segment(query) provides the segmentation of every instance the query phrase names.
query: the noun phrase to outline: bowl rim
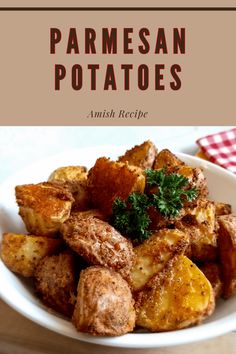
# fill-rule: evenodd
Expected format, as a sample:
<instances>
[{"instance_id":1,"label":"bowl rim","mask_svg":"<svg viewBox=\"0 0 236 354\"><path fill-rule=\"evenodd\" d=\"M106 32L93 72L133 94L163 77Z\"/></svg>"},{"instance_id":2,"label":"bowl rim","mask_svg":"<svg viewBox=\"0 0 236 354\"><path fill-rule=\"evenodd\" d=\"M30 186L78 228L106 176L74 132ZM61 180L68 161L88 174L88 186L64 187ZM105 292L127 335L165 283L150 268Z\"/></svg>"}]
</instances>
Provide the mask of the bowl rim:
<instances>
[{"instance_id":1,"label":"bowl rim","mask_svg":"<svg viewBox=\"0 0 236 354\"><path fill-rule=\"evenodd\" d=\"M131 333L116 337L96 337L86 334L77 332L73 325L67 319L61 318L47 311L47 319L45 322L45 310L23 296L23 293L13 292L9 282L5 278L6 269L10 272L11 276L16 277L20 283L19 277L8 270L0 259L0 273L1 277L0 288L0 296L4 302L28 319L50 330L75 339L90 343L112 347L135 348L152 348L169 347L208 339L225 334L236 329L236 311L233 313L222 318L209 323L204 323L198 326L194 326L189 328L173 331L153 333ZM194 156L179 152L174 152L178 157L186 158L195 162L198 162L200 167L212 170L223 175L236 183L236 176L232 173L210 162ZM61 156L63 154L57 154L41 160L36 163L28 165L17 173L6 178L0 185L0 190L11 183L12 178L14 179L25 171L43 163L48 160L52 160ZM119 150L125 146L109 145L105 146L93 147L90 149L96 153L102 148L102 150L107 149ZM78 153L82 150L87 150L87 148L72 150Z\"/></svg>"}]
</instances>

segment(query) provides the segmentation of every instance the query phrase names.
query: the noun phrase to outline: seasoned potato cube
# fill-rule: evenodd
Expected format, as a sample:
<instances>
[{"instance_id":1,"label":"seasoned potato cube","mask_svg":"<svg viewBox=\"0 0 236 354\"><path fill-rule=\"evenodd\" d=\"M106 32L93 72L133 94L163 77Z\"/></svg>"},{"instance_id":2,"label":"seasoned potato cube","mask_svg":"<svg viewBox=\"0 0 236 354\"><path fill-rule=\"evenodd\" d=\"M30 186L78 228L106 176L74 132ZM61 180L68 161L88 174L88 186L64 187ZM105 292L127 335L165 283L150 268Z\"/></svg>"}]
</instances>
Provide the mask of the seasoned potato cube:
<instances>
[{"instance_id":1,"label":"seasoned potato cube","mask_svg":"<svg viewBox=\"0 0 236 354\"><path fill-rule=\"evenodd\" d=\"M69 218L73 199L72 195L65 189L60 186L53 185L52 183L46 182L44 183L16 186L16 199L19 206L19 213L23 220L28 231L33 234L49 236L55 234L59 229L61 224Z\"/></svg>"},{"instance_id":2,"label":"seasoned potato cube","mask_svg":"<svg viewBox=\"0 0 236 354\"><path fill-rule=\"evenodd\" d=\"M8 233L3 234L1 249L1 257L3 261L10 270L14 272L18 273L26 277L30 277L34 275L35 269L41 259L46 256L57 252L62 244L62 240L30 235L27 235Z\"/></svg>"},{"instance_id":3,"label":"seasoned potato cube","mask_svg":"<svg viewBox=\"0 0 236 354\"><path fill-rule=\"evenodd\" d=\"M140 290L154 275L162 270L170 259L174 257L177 254L184 253L189 241L188 234L178 230L170 229L163 229L154 234L140 245L134 248L135 257L135 261L131 271L131 279L132 287L134 291Z\"/></svg>"},{"instance_id":4,"label":"seasoned potato cube","mask_svg":"<svg viewBox=\"0 0 236 354\"><path fill-rule=\"evenodd\" d=\"M82 166L69 166L65 167L61 167L55 170L49 177L49 181L56 184L64 186L68 191L72 193L74 200L73 206L73 210L79 210L83 211L88 209L90 205L90 201L87 184L87 168Z\"/></svg>"},{"instance_id":5,"label":"seasoned potato cube","mask_svg":"<svg viewBox=\"0 0 236 354\"><path fill-rule=\"evenodd\" d=\"M152 331L165 331L181 329L200 322L213 312L215 303L213 291L210 283L204 275L195 264L191 262L188 258L182 255L178 255L172 259L166 268L151 279L147 286L137 295L136 310L136 324Z\"/></svg>"},{"instance_id":6,"label":"seasoned potato cube","mask_svg":"<svg viewBox=\"0 0 236 354\"><path fill-rule=\"evenodd\" d=\"M208 190L207 186L206 179L201 168L194 168L190 166L184 165L176 168L176 172L188 178L191 188L196 188L198 191L198 196L199 198L203 198L207 196L208 194Z\"/></svg>"},{"instance_id":7,"label":"seasoned potato cube","mask_svg":"<svg viewBox=\"0 0 236 354\"><path fill-rule=\"evenodd\" d=\"M67 251L61 253L57 255L47 256L40 260L36 268L34 276L35 276L35 289L42 299L44 303L53 309L69 317L71 317L73 313L75 301L76 284L75 275L75 267L73 254Z\"/></svg>"},{"instance_id":8,"label":"seasoned potato cube","mask_svg":"<svg viewBox=\"0 0 236 354\"><path fill-rule=\"evenodd\" d=\"M222 294L222 287L223 287L221 270L219 264L215 263L206 263L200 267L201 270L210 282L212 286L214 292L215 298L219 298Z\"/></svg>"},{"instance_id":9,"label":"seasoned potato cube","mask_svg":"<svg viewBox=\"0 0 236 354\"><path fill-rule=\"evenodd\" d=\"M101 220L106 221L106 217L104 215L100 210L96 209L88 209L90 210L82 211L73 211L71 214L71 216L75 216L79 218L90 217L96 218Z\"/></svg>"},{"instance_id":10,"label":"seasoned potato cube","mask_svg":"<svg viewBox=\"0 0 236 354\"><path fill-rule=\"evenodd\" d=\"M135 316L134 303L130 289L127 283L119 274L112 270L104 267L94 266L96 267L89 267L81 272L78 288L78 295L72 320L76 328L81 332L90 333L94 335L113 336L121 335L132 331L135 324Z\"/></svg>"},{"instance_id":11,"label":"seasoned potato cube","mask_svg":"<svg viewBox=\"0 0 236 354\"><path fill-rule=\"evenodd\" d=\"M216 216L227 215L232 213L232 210L231 205L220 202L215 202L215 212Z\"/></svg>"},{"instance_id":12,"label":"seasoned potato cube","mask_svg":"<svg viewBox=\"0 0 236 354\"><path fill-rule=\"evenodd\" d=\"M60 167L53 171L49 177L48 181L53 182L57 181L60 182L75 181L80 182L86 180L87 176L87 168L83 166L68 166L64 167Z\"/></svg>"},{"instance_id":13,"label":"seasoned potato cube","mask_svg":"<svg viewBox=\"0 0 236 354\"><path fill-rule=\"evenodd\" d=\"M186 208L185 211L185 215L182 221L188 223L186 224L201 225L205 225L210 233L213 233L215 229L215 222L216 224L215 215L215 206L214 202L208 200L202 199L201 199L197 201L197 205L195 207L191 208Z\"/></svg>"},{"instance_id":14,"label":"seasoned potato cube","mask_svg":"<svg viewBox=\"0 0 236 354\"><path fill-rule=\"evenodd\" d=\"M131 192L143 192L145 187L145 177L143 173L142 169L134 166L130 166L126 163L110 161L110 160L104 157L97 160L93 168L89 171L88 182L89 187L91 194L92 201L94 206L101 210L105 213L109 215L112 211L112 206L114 201L117 197L126 200Z\"/></svg>"},{"instance_id":15,"label":"seasoned potato cube","mask_svg":"<svg viewBox=\"0 0 236 354\"><path fill-rule=\"evenodd\" d=\"M223 297L228 298L236 292L236 214L230 214L218 217L219 227L219 234L218 239L220 258L221 263L222 267L223 279Z\"/></svg>"},{"instance_id":16,"label":"seasoned potato cube","mask_svg":"<svg viewBox=\"0 0 236 354\"><path fill-rule=\"evenodd\" d=\"M89 263L93 265L102 265L113 269L120 273L123 277L128 279L130 275L130 271L134 257L132 243L124 237L110 225L106 222L93 217L94 216L85 216L81 217L78 215L74 214L61 226L61 231L64 239L69 246Z\"/></svg>"},{"instance_id":17,"label":"seasoned potato cube","mask_svg":"<svg viewBox=\"0 0 236 354\"><path fill-rule=\"evenodd\" d=\"M137 145L131 149L126 151L125 155L119 157L118 161L121 162L128 162L129 165L133 165L139 167L143 169L152 168L152 167L154 163L157 152L157 150L154 144L149 140L141 144L142 145Z\"/></svg>"},{"instance_id":18,"label":"seasoned potato cube","mask_svg":"<svg viewBox=\"0 0 236 354\"><path fill-rule=\"evenodd\" d=\"M184 165L184 162L182 161L169 150L167 149L163 149L157 154L154 165L154 169L160 169L165 167L170 168L172 168L178 166Z\"/></svg>"}]
</instances>

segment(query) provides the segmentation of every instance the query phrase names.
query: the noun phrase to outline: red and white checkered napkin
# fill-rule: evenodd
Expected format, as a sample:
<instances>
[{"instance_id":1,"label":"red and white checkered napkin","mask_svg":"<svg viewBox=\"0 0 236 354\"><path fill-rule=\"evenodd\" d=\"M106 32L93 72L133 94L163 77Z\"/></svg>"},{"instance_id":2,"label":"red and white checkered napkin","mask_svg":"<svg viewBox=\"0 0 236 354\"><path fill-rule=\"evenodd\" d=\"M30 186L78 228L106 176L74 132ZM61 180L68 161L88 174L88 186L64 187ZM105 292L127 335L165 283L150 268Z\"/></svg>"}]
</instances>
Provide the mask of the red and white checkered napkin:
<instances>
[{"instance_id":1,"label":"red and white checkered napkin","mask_svg":"<svg viewBox=\"0 0 236 354\"><path fill-rule=\"evenodd\" d=\"M197 144L198 144L201 150L211 162L215 163L223 167L236 174L236 128L230 130L206 136L197 140Z\"/></svg>"}]
</instances>

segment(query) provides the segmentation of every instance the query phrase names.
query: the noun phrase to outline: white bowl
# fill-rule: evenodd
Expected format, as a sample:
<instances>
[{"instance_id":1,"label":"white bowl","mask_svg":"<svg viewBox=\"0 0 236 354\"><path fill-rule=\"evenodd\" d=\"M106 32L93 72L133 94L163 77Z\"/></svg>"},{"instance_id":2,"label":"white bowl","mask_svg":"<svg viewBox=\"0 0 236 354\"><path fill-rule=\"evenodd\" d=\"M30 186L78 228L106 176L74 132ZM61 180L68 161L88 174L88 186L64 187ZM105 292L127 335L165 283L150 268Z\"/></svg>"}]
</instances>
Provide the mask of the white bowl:
<instances>
[{"instance_id":1,"label":"white bowl","mask_svg":"<svg viewBox=\"0 0 236 354\"><path fill-rule=\"evenodd\" d=\"M22 278L14 274L6 268L4 264L0 260L0 294L3 300L20 313L35 322L49 329L72 338L96 344L118 347L133 348L152 348L173 346L207 339L221 335L236 329L236 296L233 297L226 301L220 300L217 304L214 314L207 319L203 324L190 328L177 331L158 333L133 333L118 337L95 337L77 332L70 321L55 313L49 313L47 309L39 300L35 295L30 281ZM90 167L93 165L97 157L104 156L109 156L113 158L123 153L125 147L109 146L91 148L75 150L71 150L63 154L51 157L34 164L10 177L0 187L0 231L24 232L25 228L18 214L18 210L15 202L14 187L19 184L34 183L40 182L47 179L52 170L60 166L73 165L84 165ZM181 153L178 156L188 164L195 167L201 166L207 179L210 192L210 198L231 204L234 212L236 210L236 200L235 196L236 184L236 177L232 174L221 168L198 158Z\"/></svg>"}]
</instances>

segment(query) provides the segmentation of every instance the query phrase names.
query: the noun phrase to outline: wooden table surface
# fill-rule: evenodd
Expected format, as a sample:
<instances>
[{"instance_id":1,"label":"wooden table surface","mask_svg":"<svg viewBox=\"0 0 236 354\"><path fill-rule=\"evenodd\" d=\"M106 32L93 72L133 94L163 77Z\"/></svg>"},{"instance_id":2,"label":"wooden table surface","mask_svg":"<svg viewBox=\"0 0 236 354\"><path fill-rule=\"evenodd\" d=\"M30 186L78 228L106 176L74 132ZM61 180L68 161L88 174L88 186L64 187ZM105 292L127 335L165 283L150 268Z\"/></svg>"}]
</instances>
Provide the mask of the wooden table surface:
<instances>
[{"instance_id":1,"label":"wooden table surface","mask_svg":"<svg viewBox=\"0 0 236 354\"><path fill-rule=\"evenodd\" d=\"M65 337L50 331L28 320L16 312L0 300L0 354L72 354L77 353L89 354L93 353L100 354L104 353L109 354L124 354L141 353L149 354L153 353L168 354L194 354L198 353L205 354L217 354L228 353L226 354L236 353L236 333L232 333L207 341L182 346L158 349L150 349L146 350L140 349L126 349L106 347L89 344Z\"/></svg>"}]
</instances>

